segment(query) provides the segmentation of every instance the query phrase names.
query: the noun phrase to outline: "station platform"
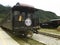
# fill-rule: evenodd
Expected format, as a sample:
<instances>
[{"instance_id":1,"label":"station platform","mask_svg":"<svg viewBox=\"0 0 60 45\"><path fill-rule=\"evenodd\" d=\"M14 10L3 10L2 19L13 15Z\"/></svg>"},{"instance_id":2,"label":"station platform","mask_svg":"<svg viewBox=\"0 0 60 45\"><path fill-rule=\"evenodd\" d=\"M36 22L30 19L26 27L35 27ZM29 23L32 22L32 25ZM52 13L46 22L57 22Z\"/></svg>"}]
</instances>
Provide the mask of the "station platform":
<instances>
[{"instance_id":1,"label":"station platform","mask_svg":"<svg viewBox=\"0 0 60 45\"><path fill-rule=\"evenodd\" d=\"M19 44L13 39L12 38L12 37L7 34L4 30L0 28L0 45L21 45Z\"/></svg>"}]
</instances>

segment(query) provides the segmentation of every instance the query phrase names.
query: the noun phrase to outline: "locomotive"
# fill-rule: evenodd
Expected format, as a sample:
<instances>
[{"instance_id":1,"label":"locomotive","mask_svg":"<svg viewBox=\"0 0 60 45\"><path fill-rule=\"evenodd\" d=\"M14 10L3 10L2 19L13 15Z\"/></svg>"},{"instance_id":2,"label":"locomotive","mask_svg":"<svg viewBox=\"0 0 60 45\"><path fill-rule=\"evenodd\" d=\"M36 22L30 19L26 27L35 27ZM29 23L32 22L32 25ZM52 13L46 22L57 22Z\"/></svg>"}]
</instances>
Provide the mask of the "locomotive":
<instances>
[{"instance_id":1,"label":"locomotive","mask_svg":"<svg viewBox=\"0 0 60 45\"><path fill-rule=\"evenodd\" d=\"M1 26L12 31L14 35L19 35L28 36L32 36L34 32L35 33L38 33L38 29L40 28L39 23L39 18L33 14L35 13L33 12L37 11L37 9L31 6L25 5L24 5L17 3L16 5L12 7L9 15L2 21L2 25Z\"/></svg>"}]
</instances>

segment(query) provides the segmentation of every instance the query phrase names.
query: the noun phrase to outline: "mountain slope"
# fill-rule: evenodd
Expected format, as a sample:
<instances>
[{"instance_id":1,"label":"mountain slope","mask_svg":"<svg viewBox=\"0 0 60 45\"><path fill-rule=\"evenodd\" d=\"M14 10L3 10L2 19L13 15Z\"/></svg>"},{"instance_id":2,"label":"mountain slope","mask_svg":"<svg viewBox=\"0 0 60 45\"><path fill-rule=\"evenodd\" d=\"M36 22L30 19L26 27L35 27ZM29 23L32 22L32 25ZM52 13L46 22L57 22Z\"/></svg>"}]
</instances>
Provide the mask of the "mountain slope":
<instances>
[{"instance_id":1,"label":"mountain slope","mask_svg":"<svg viewBox=\"0 0 60 45\"><path fill-rule=\"evenodd\" d=\"M59 17L54 13L49 11L45 11L40 9L37 9L39 10L35 12L34 15L38 16L41 23L42 22L49 21L51 19L55 19L60 18L60 17ZM4 6L0 4L0 18L4 18L6 15L7 17L7 15L11 9L11 7L9 6Z\"/></svg>"}]
</instances>

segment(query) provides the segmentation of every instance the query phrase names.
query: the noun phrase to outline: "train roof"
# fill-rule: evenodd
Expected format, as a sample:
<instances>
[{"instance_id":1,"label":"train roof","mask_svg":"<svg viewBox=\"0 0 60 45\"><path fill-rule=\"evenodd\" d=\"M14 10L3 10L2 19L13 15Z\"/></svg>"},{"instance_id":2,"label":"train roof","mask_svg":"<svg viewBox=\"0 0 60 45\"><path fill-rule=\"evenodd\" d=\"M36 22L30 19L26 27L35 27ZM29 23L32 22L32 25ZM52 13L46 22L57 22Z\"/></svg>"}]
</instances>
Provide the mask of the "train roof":
<instances>
[{"instance_id":1,"label":"train roof","mask_svg":"<svg viewBox=\"0 0 60 45\"><path fill-rule=\"evenodd\" d=\"M20 6L24 7L28 7L35 8L33 6L26 4L22 4L21 2Z\"/></svg>"},{"instance_id":2,"label":"train roof","mask_svg":"<svg viewBox=\"0 0 60 45\"><path fill-rule=\"evenodd\" d=\"M37 9L32 6L25 4L21 4L17 3L16 5L11 8L14 10L26 11L32 13L37 10Z\"/></svg>"}]
</instances>

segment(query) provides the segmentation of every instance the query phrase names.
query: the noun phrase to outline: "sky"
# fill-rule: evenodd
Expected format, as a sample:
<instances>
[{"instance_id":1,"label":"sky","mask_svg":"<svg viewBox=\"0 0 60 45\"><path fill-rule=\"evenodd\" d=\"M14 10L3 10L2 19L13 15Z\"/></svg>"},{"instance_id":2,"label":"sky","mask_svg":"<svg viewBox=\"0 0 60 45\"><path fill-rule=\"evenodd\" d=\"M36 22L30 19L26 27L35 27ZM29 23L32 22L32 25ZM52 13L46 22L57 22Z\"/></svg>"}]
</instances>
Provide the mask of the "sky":
<instances>
[{"instance_id":1,"label":"sky","mask_svg":"<svg viewBox=\"0 0 60 45\"><path fill-rule=\"evenodd\" d=\"M36 8L41 9L46 11L50 11L56 13L57 16L60 16L60 0L0 0L0 4L1 4L5 6L14 6L17 2L30 5Z\"/></svg>"}]
</instances>

